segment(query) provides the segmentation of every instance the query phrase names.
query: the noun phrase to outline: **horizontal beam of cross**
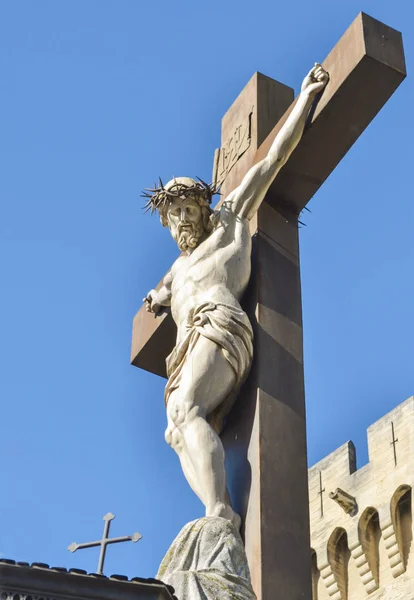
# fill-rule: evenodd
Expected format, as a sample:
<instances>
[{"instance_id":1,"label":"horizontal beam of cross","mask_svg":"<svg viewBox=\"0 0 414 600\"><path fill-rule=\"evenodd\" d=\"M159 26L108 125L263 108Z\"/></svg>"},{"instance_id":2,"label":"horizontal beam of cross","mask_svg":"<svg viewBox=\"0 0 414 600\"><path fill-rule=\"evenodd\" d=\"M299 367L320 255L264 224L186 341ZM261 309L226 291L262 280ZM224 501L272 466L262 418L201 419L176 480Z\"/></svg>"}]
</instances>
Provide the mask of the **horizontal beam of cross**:
<instances>
[{"instance_id":1,"label":"horizontal beam of cross","mask_svg":"<svg viewBox=\"0 0 414 600\"><path fill-rule=\"evenodd\" d=\"M109 538L109 533L111 521L115 518L115 515L109 512L103 517L104 523L104 531L101 540L77 544L79 543L74 542L68 547L68 550L73 553L78 550L91 548L99 546L101 547L97 573L102 575L106 552L106 547L110 544L125 542L130 541L135 542L139 541L142 537L141 533L136 532L130 536L122 536L114 538Z\"/></svg>"},{"instance_id":2,"label":"horizontal beam of cross","mask_svg":"<svg viewBox=\"0 0 414 600\"><path fill-rule=\"evenodd\" d=\"M137 532L130 536L122 536L113 538L103 539L98 540L93 542L87 542L78 544L73 542L68 548L71 552L75 552L76 550L95 547L99 546L112 544L117 543L130 541L135 542L139 541L143 536Z\"/></svg>"},{"instance_id":3,"label":"horizontal beam of cross","mask_svg":"<svg viewBox=\"0 0 414 600\"><path fill-rule=\"evenodd\" d=\"M330 80L314 112L301 141L285 166L274 181L269 195L275 208L281 212L288 210L293 215L298 214L306 205L406 76L404 54L401 33L361 12L322 64L330 75ZM134 317L131 356L131 364L165 377L165 358L174 346L176 331L172 318L168 311L157 317L147 313L143 306ZM250 166L265 157L272 142L293 108L294 102L259 148ZM239 172L240 181L245 173Z\"/></svg>"}]
</instances>

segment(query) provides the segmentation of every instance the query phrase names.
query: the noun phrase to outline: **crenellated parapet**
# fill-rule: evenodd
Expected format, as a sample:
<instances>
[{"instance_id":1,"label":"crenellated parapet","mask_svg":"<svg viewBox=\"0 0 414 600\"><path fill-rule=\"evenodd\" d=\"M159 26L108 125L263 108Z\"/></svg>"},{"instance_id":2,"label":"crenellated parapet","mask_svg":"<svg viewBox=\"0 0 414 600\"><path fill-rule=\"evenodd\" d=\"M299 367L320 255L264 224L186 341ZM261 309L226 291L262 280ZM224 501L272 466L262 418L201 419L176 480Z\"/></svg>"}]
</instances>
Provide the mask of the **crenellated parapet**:
<instances>
[{"instance_id":1,"label":"crenellated parapet","mask_svg":"<svg viewBox=\"0 0 414 600\"><path fill-rule=\"evenodd\" d=\"M360 469L356 469L356 454L354 444L349 441L309 469L309 490L311 543L313 559L313 600L358 600L366 597L382 599L385 589L387 600L414 600L414 552L411 493L414 483L414 397L411 397L367 429L369 462Z\"/></svg>"}]
</instances>

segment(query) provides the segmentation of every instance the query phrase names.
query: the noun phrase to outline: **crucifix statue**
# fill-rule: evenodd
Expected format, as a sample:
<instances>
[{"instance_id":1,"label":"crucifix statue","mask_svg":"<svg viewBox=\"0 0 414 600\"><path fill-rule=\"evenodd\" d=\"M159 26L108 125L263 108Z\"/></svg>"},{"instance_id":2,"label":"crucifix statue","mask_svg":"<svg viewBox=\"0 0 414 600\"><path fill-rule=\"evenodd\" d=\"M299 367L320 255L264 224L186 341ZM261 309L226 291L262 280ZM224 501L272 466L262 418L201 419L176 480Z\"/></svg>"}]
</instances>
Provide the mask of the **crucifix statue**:
<instances>
[{"instance_id":1,"label":"crucifix statue","mask_svg":"<svg viewBox=\"0 0 414 600\"><path fill-rule=\"evenodd\" d=\"M223 117L221 149L215 152L213 186L187 178L177 178L148 191L148 207L159 213L163 225L168 226L182 253L163 280L146 295L144 305L134 317L131 364L168 378L165 395L168 421L166 439L177 453L189 484L205 505L207 515L220 516L238 525L240 516L251 581L258 600L268 600L276 594L291 600L311 599L308 495L299 240L299 215L406 76L401 33L361 12L322 63L312 68L295 100L292 88L256 72ZM209 204L219 182L222 200L214 212Z\"/></svg>"},{"instance_id":2,"label":"crucifix statue","mask_svg":"<svg viewBox=\"0 0 414 600\"><path fill-rule=\"evenodd\" d=\"M240 516L232 509L226 487L223 446L219 437L223 421L249 371L253 355L253 330L248 317L241 307L240 302L250 279L251 265L251 241L249 223L257 212L271 184L300 141L309 112L316 97L328 82L328 73L317 63L304 79L298 101L264 158L249 169L239 186L223 199L220 210L213 212L210 207L213 189L208 185L186 177L174 178L167 184L147 191L148 207L159 213L163 225L169 228L182 253L173 265L159 290L152 289L144 299L148 310L155 313L163 306L169 306L177 328L176 347L167 359L168 381L165 392L168 421L166 440L177 453L186 479L205 507L207 516L225 517L240 527Z\"/></svg>"}]
</instances>

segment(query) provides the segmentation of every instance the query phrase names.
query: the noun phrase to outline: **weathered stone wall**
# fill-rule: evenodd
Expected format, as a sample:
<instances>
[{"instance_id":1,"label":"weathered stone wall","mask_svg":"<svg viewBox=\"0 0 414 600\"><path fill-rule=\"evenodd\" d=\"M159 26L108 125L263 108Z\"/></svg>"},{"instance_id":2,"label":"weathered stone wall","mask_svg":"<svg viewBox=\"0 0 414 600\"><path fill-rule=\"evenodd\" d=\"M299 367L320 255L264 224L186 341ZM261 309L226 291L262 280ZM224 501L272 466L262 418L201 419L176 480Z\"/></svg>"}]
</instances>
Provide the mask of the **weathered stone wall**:
<instances>
[{"instance_id":1,"label":"weathered stone wall","mask_svg":"<svg viewBox=\"0 0 414 600\"><path fill-rule=\"evenodd\" d=\"M414 550L411 493L414 482L414 398L413 396L368 428L369 463L356 471L355 449L352 442L348 442L309 469L309 485L313 586L313 600L361 600L367 598L375 600L414 600Z\"/></svg>"}]
</instances>

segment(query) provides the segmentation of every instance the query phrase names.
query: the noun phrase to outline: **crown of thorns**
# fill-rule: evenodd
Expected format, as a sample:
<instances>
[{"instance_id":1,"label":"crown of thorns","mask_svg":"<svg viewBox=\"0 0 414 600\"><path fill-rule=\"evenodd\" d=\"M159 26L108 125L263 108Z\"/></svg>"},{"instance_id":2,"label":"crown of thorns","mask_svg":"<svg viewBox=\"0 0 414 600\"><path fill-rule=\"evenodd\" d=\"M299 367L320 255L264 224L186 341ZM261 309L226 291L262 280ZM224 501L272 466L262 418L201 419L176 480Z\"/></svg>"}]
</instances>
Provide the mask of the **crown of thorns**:
<instances>
[{"instance_id":1,"label":"crown of thorns","mask_svg":"<svg viewBox=\"0 0 414 600\"><path fill-rule=\"evenodd\" d=\"M178 181L166 190L160 177L159 180L159 185L154 184L154 188L145 188L141 196L147 199L144 209L145 212L150 211L152 215L157 209L159 212L166 208L174 199L178 198L183 199L193 195L200 204L210 206L213 196L219 193L219 185L213 184L208 184L198 177L197 180L193 185L188 185Z\"/></svg>"}]
</instances>

